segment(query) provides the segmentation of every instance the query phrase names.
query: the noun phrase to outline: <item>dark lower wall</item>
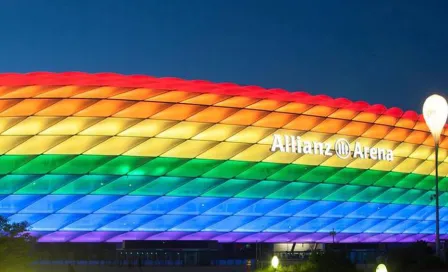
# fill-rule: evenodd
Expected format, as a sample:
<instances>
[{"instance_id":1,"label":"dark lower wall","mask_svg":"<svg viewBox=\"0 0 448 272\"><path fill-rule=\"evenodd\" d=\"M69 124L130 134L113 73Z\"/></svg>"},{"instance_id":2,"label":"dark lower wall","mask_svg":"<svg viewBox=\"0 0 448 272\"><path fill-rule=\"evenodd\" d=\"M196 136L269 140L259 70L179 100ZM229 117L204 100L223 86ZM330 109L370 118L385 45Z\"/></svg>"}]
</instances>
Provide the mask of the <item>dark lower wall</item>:
<instances>
[{"instance_id":1,"label":"dark lower wall","mask_svg":"<svg viewBox=\"0 0 448 272\"><path fill-rule=\"evenodd\" d=\"M243 272L247 271L245 266L225 266L215 267L217 266L209 267L144 267L141 268L137 267L132 267L130 268L126 266L124 267L98 266L92 265L77 265L73 267L74 272L132 272L134 271L137 272L195 272ZM34 271L37 272L73 272L73 270L70 271L68 265L36 265Z\"/></svg>"},{"instance_id":2,"label":"dark lower wall","mask_svg":"<svg viewBox=\"0 0 448 272\"><path fill-rule=\"evenodd\" d=\"M38 243L35 247L35 256L39 260L107 260L109 261L117 259L117 249L122 247L122 244L106 243ZM258 247L258 254L259 258L265 255L264 257L268 258L272 252L273 246L272 244L241 244L230 243L226 244L219 244L217 249L210 257L213 259L252 259L256 258L256 251ZM183 250L185 247L179 245L179 249Z\"/></svg>"}]
</instances>

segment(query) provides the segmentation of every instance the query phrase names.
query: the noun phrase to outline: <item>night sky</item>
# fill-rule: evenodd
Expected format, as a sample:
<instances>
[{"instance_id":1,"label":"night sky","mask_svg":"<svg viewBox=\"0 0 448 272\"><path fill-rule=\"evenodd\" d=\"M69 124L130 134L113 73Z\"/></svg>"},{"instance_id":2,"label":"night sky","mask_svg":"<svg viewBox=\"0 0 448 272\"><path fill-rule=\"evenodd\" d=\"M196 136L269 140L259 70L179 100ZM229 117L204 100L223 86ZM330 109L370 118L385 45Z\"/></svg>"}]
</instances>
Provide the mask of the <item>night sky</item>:
<instances>
[{"instance_id":1,"label":"night sky","mask_svg":"<svg viewBox=\"0 0 448 272\"><path fill-rule=\"evenodd\" d=\"M382 0L369 1L351 0L311 0L307 1L291 0L52 0L0 0L0 72L63 71L112 72L127 74L144 74L161 77L165 76L262 86L268 88L283 88L293 92L297 90L382 104L420 111L425 97L435 91L448 97L448 1Z\"/></svg>"}]
</instances>

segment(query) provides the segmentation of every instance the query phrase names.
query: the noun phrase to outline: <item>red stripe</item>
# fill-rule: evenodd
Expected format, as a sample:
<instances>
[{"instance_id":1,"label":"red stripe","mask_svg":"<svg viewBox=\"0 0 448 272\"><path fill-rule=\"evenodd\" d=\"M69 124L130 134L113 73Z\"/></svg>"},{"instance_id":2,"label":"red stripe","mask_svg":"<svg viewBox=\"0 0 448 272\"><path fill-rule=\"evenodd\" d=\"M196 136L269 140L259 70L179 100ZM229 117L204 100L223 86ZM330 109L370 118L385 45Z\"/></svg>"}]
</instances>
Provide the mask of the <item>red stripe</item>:
<instances>
[{"instance_id":1,"label":"red stripe","mask_svg":"<svg viewBox=\"0 0 448 272\"><path fill-rule=\"evenodd\" d=\"M231 83L214 83L202 80L186 80L175 78L158 78L142 75L123 75L112 73L105 73L91 74L79 72L52 73L50 72L34 72L36 73L20 74L13 73L5 74L0 74L0 85L7 86L42 85L46 85L50 86L59 85L98 86L105 86L162 89L176 89L186 91L191 91L205 93L212 93L232 95L236 95L295 102L317 105L322 105L337 108L346 108L354 111L367 112L414 120L423 120L422 116L413 111L408 111L404 112L400 109L395 107L389 109L384 106L379 104L371 105L363 101L359 101L355 102L344 98L333 98L323 95L312 95L302 92L291 92L281 89L266 89L256 86L242 86Z\"/></svg>"}]
</instances>

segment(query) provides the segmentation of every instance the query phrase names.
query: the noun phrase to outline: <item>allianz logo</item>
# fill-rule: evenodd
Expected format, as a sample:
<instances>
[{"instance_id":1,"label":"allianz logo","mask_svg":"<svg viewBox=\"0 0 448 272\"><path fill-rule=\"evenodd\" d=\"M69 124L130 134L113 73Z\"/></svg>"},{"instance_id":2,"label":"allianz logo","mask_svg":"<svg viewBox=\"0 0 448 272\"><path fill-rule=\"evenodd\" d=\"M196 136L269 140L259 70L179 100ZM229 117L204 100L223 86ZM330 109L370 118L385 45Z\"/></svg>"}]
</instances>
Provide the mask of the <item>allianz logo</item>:
<instances>
[{"instance_id":1,"label":"allianz logo","mask_svg":"<svg viewBox=\"0 0 448 272\"><path fill-rule=\"evenodd\" d=\"M354 143L353 148L346 139L342 138L337 139L334 143L334 145L328 143L304 140L299 136L273 134L273 141L271 147L271 152L281 152L292 153L307 154L327 156L331 156L335 155L342 159L355 158L376 160L393 161L394 157L393 150L381 148L365 146L358 142Z\"/></svg>"}]
</instances>

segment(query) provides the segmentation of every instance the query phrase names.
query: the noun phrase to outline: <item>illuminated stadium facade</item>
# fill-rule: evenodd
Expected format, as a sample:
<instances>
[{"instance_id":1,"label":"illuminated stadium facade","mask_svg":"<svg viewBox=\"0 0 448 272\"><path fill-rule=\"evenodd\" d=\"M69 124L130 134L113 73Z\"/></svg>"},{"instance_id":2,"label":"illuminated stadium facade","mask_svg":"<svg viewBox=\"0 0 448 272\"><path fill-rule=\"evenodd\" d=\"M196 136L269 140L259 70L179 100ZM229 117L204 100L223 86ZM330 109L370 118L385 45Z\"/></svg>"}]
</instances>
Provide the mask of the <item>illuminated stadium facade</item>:
<instances>
[{"instance_id":1,"label":"illuminated stadium facade","mask_svg":"<svg viewBox=\"0 0 448 272\"><path fill-rule=\"evenodd\" d=\"M340 99L245 86L142 76L124 76L112 74L53 73L0 74L0 213L13 221L28 221L40 242L120 242L124 240L216 240L220 242L319 243L332 242L331 232L336 232L335 241L342 243L412 242L418 240L434 241L435 225L434 190L434 143L422 117L414 112ZM448 238L448 172L447 155L448 139L443 134L440 146L441 238Z\"/></svg>"}]
</instances>

